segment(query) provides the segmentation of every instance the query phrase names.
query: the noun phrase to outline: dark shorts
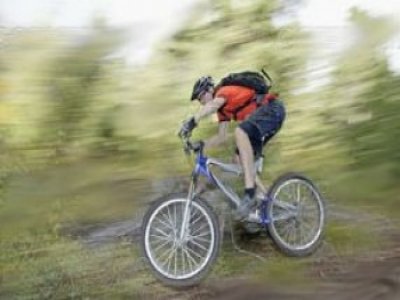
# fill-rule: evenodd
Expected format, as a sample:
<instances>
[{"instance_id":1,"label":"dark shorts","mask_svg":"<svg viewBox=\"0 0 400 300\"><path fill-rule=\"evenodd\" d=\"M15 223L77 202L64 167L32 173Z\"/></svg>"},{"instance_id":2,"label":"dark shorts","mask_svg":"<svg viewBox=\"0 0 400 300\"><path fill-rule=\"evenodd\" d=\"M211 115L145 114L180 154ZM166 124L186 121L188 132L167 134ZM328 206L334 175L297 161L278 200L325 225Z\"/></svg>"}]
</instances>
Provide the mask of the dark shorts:
<instances>
[{"instance_id":1,"label":"dark shorts","mask_svg":"<svg viewBox=\"0 0 400 300\"><path fill-rule=\"evenodd\" d=\"M286 115L285 110L283 103L279 100L274 100L266 105L262 105L256 110L244 121L238 126L246 132L249 137L251 143L256 157L261 156L263 146L278 132L281 127Z\"/></svg>"}]
</instances>

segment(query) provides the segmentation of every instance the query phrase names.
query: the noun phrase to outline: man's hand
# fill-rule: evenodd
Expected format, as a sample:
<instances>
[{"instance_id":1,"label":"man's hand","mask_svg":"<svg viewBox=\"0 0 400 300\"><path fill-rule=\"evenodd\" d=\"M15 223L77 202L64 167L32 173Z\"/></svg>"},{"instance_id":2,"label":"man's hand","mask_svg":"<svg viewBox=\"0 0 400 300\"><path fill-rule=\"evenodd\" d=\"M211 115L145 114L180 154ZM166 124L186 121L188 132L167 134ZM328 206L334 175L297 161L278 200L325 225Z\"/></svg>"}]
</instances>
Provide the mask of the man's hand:
<instances>
[{"instance_id":1,"label":"man's hand","mask_svg":"<svg viewBox=\"0 0 400 300\"><path fill-rule=\"evenodd\" d=\"M204 148L204 141L200 140L198 141L192 142L192 148L195 152L199 151Z\"/></svg>"},{"instance_id":2,"label":"man's hand","mask_svg":"<svg viewBox=\"0 0 400 300\"><path fill-rule=\"evenodd\" d=\"M192 117L187 120L183 122L182 126L179 132L179 136L184 137L189 137L192 131L197 125L195 121L194 117Z\"/></svg>"}]
</instances>

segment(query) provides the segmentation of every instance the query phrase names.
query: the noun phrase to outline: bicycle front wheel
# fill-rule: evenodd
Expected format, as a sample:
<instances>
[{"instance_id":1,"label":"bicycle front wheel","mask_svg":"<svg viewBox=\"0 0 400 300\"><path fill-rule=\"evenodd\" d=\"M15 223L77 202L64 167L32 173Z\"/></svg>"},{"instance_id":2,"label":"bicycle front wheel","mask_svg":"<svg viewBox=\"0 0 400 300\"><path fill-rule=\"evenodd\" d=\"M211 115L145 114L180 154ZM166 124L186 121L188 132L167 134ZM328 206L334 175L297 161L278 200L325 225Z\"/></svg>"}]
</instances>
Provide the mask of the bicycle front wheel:
<instances>
[{"instance_id":1,"label":"bicycle front wheel","mask_svg":"<svg viewBox=\"0 0 400 300\"><path fill-rule=\"evenodd\" d=\"M220 240L218 220L214 212L206 202L200 199L193 200L190 211L188 229L182 239L180 234L185 208L187 202L186 195L181 194L160 199L152 205L144 218L142 228L142 235L143 239L142 243L145 256L153 273L165 284L178 287L191 286L200 282L209 271L215 260L218 254Z\"/></svg>"},{"instance_id":2,"label":"bicycle front wheel","mask_svg":"<svg viewBox=\"0 0 400 300\"><path fill-rule=\"evenodd\" d=\"M322 238L325 221L325 207L323 198L314 184L307 178L299 174L291 173L282 176L275 181L268 192L269 200L267 208L269 219L268 229L271 236L278 247L286 254L292 256L305 256L311 254L318 246Z\"/></svg>"}]
</instances>

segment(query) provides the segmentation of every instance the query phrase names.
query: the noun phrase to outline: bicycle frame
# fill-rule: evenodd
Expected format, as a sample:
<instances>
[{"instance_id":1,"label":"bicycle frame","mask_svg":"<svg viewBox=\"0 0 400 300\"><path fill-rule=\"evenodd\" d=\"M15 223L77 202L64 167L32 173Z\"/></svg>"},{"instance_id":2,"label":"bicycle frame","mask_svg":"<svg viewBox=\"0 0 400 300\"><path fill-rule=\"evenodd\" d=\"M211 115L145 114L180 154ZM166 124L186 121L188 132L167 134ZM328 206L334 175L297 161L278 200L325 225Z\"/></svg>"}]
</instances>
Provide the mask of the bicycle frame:
<instances>
[{"instance_id":1,"label":"bicycle frame","mask_svg":"<svg viewBox=\"0 0 400 300\"><path fill-rule=\"evenodd\" d=\"M238 176L242 175L243 173L241 166L234 164L227 164L213 158L209 158L203 155L202 151L198 151L196 155L195 165L192 174L192 178L188 195L189 202L191 202L195 194L195 188L199 177L201 176L207 178L209 182L215 185L223 192L227 199L230 206L234 208L238 207L240 204L240 197L228 186L227 186L211 171L210 166L215 166L225 172L234 174ZM264 225L268 224L270 221L267 214L267 207L268 197L266 196L262 199L260 207L254 213L249 216L249 221L260 223ZM265 189L262 185L260 180L256 180L257 184L264 193L265 196ZM261 162L261 161L257 160L255 164L255 171ZM186 217L187 210L185 210L184 222ZM190 203L187 204L187 209L189 209Z\"/></svg>"}]
</instances>

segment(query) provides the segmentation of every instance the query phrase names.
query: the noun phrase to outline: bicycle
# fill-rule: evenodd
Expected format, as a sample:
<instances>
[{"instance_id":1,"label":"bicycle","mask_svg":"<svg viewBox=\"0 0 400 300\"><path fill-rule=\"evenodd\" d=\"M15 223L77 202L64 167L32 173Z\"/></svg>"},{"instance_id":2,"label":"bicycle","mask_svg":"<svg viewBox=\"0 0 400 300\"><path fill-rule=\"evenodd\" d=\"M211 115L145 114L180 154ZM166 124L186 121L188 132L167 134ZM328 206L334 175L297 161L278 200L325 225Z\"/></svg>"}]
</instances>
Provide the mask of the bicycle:
<instances>
[{"instance_id":1,"label":"bicycle","mask_svg":"<svg viewBox=\"0 0 400 300\"><path fill-rule=\"evenodd\" d=\"M235 208L240 204L240 198L231 187L223 183L212 171L210 167L214 166L225 172L242 176L241 165L224 163L214 158L206 157L203 152L203 142L191 142L188 137L182 137L184 149L187 155L195 154L195 164L191 177L188 194L182 193L165 196L153 203L145 215L142 224L142 250L153 274L165 284L176 287L186 287L198 284L208 273L218 257L221 240L221 235L217 216L210 205L195 191L200 175L204 177L222 191L231 207ZM302 175L294 173L287 173L275 180L268 190L262 184L260 180L256 180L257 188L263 191L264 196L259 202L255 211L251 212L246 221L266 229L278 248L289 256L305 256L313 253L322 240L325 221L325 209L324 200L316 187L311 180ZM262 170L262 159L258 158L255 163L255 169L259 174Z\"/></svg>"}]
</instances>

